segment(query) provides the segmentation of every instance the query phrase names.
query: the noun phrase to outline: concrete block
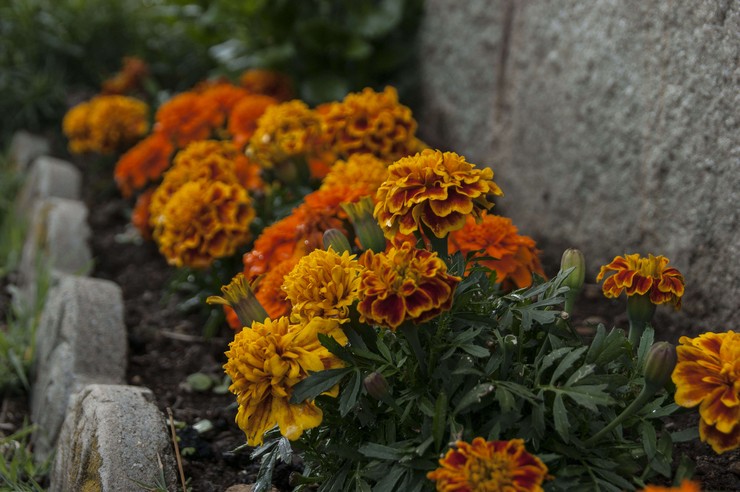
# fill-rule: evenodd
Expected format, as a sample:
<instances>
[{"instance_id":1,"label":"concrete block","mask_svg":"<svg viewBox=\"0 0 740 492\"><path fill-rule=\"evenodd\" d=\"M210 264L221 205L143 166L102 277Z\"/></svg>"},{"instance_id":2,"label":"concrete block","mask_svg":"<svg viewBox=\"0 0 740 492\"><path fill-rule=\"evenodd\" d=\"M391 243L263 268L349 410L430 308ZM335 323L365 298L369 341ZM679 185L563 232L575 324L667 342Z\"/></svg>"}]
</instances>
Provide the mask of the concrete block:
<instances>
[{"instance_id":1,"label":"concrete block","mask_svg":"<svg viewBox=\"0 0 740 492\"><path fill-rule=\"evenodd\" d=\"M46 458L54 449L70 398L87 384L98 383L122 384L125 380L127 341L123 315L123 302L121 290L115 283L106 280L65 275L49 293L37 330L37 345L32 377L31 420L40 427L34 435L35 457L40 461Z\"/></svg>"},{"instance_id":2,"label":"concrete block","mask_svg":"<svg viewBox=\"0 0 740 492\"><path fill-rule=\"evenodd\" d=\"M123 385L102 385L94 384L86 387L71 400L60 437L59 444L50 479L50 491L66 492L75 490L108 492L152 489L163 474L166 490L176 490L177 478L173 449L165 419L153 402L154 398L149 389Z\"/></svg>"},{"instance_id":3,"label":"concrete block","mask_svg":"<svg viewBox=\"0 0 740 492\"><path fill-rule=\"evenodd\" d=\"M68 162L48 156L41 156L34 160L30 167L23 186L16 199L15 210L19 217L26 220L30 220L34 204L40 200L53 197L74 200L79 200L80 196L82 177L80 170Z\"/></svg>"},{"instance_id":4,"label":"concrete block","mask_svg":"<svg viewBox=\"0 0 740 492\"><path fill-rule=\"evenodd\" d=\"M17 172L25 172L33 160L40 156L50 154L51 148L48 140L41 136L32 134L25 131L18 131L13 136L10 144L9 155L10 160Z\"/></svg>"}]
</instances>

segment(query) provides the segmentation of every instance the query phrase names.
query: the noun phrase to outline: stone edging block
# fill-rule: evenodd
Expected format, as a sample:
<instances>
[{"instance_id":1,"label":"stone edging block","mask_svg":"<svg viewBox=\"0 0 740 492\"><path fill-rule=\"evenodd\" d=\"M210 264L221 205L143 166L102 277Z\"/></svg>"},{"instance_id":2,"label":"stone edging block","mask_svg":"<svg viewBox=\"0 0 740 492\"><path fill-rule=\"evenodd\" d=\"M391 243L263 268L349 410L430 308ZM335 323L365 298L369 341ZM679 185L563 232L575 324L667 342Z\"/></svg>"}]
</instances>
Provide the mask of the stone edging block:
<instances>
[{"instance_id":1,"label":"stone edging block","mask_svg":"<svg viewBox=\"0 0 740 492\"><path fill-rule=\"evenodd\" d=\"M40 156L49 154L51 149L49 142L46 138L23 131L19 131L14 134L11 141L9 151L9 157L18 172L24 172L34 159Z\"/></svg>"},{"instance_id":2,"label":"stone edging block","mask_svg":"<svg viewBox=\"0 0 740 492\"><path fill-rule=\"evenodd\" d=\"M80 200L82 176L80 170L70 163L56 158L45 156L41 156L33 161L22 188L16 200L15 207L17 215L25 220L29 220L33 208L33 204L42 199L53 197L74 200Z\"/></svg>"}]
</instances>

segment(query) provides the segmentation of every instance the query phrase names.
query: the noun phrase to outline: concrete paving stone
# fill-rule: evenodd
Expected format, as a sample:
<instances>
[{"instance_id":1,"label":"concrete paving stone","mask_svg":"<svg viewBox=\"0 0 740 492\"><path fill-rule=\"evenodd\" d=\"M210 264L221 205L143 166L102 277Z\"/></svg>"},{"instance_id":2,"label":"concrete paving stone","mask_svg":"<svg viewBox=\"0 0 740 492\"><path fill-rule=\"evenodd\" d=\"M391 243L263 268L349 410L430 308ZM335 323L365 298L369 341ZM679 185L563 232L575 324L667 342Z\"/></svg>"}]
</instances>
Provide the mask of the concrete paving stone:
<instances>
[{"instance_id":1,"label":"concrete paving stone","mask_svg":"<svg viewBox=\"0 0 740 492\"><path fill-rule=\"evenodd\" d=\"M30 167L23 186L16 199L15 206L16 215L23 220L30 220L34 204L40 200L52 197L74 200L79 200L80 196L82 177L80 170L68 162L48 156L41 156L34 160Z\"/></svg>"},{"instance_id":2,"label":"concrete paving stone","mask_svg":"<svg viewBox=\"0 0 740 492\"><path fill-rule=\"evenodd\" d=\"M47 139L41 136L30 133L26 131L18 131L12 137L9 150L9 158L14 167L17 172L25 172L28 167L37 157L49 154L51 150L50 145Z\"/></svg>"}]
</instances>

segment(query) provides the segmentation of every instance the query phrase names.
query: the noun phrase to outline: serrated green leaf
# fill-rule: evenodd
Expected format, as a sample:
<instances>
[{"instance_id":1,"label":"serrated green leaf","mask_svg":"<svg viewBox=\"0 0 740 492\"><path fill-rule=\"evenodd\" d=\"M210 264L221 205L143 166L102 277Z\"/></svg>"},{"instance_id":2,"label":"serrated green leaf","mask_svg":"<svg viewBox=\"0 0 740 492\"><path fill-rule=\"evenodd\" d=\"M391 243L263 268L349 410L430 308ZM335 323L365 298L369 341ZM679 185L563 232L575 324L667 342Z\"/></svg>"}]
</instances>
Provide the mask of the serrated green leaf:
<instances>
[{"instance_id":1,"label":"serrated green leaf","mask_svg":"<svg viewBox=\"0 0 740 492\"><path fill-rule=\"evenodd\" d=\"M686 442L699 439L699 432L698 427L691 427L689 428L674 432L670 434L671 440L675 443Z\"/></svg>"},{"instance_id":2,"label":"serrated green leaf","mask_svg":"<svg viewBox=\"0 0 740 492\"><path fill-rule=\"evenodd\" d=\"M640 429L643 447L645 451L646 455L649 460L652 460L657 450L657 438L655 430L653 426L648 422L643 421L640 426Z\"/></svg>"},{"instance_id":3,"label":"serrated green leaf","mask_svg":"<svg viewBox=\"0 0 740 492\"><path fill-rule=\"evenodd\" d=\"M605 328L603 324L599 324L596 329L596 333L589 347L585 360L587 363L591 363L595 361L596 357L603 351L603 345L606 338L606 332Z\"/></svg>"},{"instance_id":4,"label":"serrated green leaf","mask_svg":"<svg viewBox=\"0 0 740 492\"><path fill-rule=\"evenodd\" d=\"M347 385L341 393L339 404L340 416L345 417L350 412L357 402L362 384L362 378L359 369L355 369Z\"/></svg>"},{"instance_id":5,"label":"serrated green leaf","mask_svg":"<svg viewBox=\"0 0 740 492\"><path fill-rule=\"evenodd\" d=\"M494 384L490 383L483 383L476 386L472 389L460 399L453 412L453 414L457 414L476 403L480 403L483 397L489 394L495 390Z\"/></svg>"},{"instance_id":6,"label":"serrated green leaf","mask_svg":"<svg viewBox=\"0 0 740 492\"><path fill-rule=\"evenodd\" d=\"M340 368L336 369L331 369L312 373L305 379L296 384L293 388L293 393L290 401L294 404L300 403L306 400L313 399L322 393L327 391L337 384L348 374L353 371L351 368Z\"/></svg>"},{"instance_id":7,"label":"serrated green leaf","mask_svg":"<svg viewBox=\"0 0 740 492\"><path fill-rule=\"evenodd\" d=\"M577 369L568 379L564 385L564 386L568 387L574 385L593 373L595 369L595 364L586 364Z\"/></svg>"},{"instance_id":8,"label":"serrated green leaf","mask_svg":"<svg viewBox=\"0 0 740 492\"><path fill-rule=\"evenodd\" d=\"M561 394L557 394L554 399L553 404L553 416L555 429L556 431L566 443L569 442L569 424L566 409Z\"/></svg>"},{"instance_id":9,"label":"serrated green leaf","mask_svg":"<svg viewBox=\"0 0 740 492\"><path fill-rule=\"evenodd\" d=\"M397 490L396 485L406 471L405 468L398 466L392 466L388 472L384 474L382 479L374 485L374 492L392 492Z\"/></svg>"},{"instance_id":10,"label":"serrated green leaf","mask_svg":"<svg viewBox=\"0 0 740 492\"><path fill-rule=\"evenodd\" d=\"M501 386L496 389L496 398L503 412L507 413L512 410L516 407L516 402L514 396L508 390Z\"/></svg>"},{"instance_id":11,"label":"serrated green leaf","mask_svg":"<svg viewBox=\"0 0 740 492\"><path fill-rule=\"evenodd\" d=\"M266 492L272 488L272 477L278 454L277 447L273 447L271 451L263 457L257 477L253 488L254 492Z\"/></svg>"},{"instance_id":12,"label":"serrated green leaf","mask_svg":"<svg viewBox=\"0 0 740 492\"><path fill-rule=\"evenodd\" d=\"M364 456L371 458L375 458L385 460L389 460L398 461L407 454L401 450L388 446L376 443L368 443L359 447L358 451Z\"/></svg>"},{"instance_id":13,"label":"serrated green leaf","mask_svg":"<svg viewBox=\"0 0 740 492\"><path fill-rule=\"evenodd\" d=\"M642 368L647 354L653 343L654 339L654 331L652 327L646 326L644 331L639 342L639 345L637 353L637 367Z\"/></svg>"},{"instance_id":14,"label":"serrated green leaf","mask_svg":"<svg viewBox=\"0 0 740 492\"><path fill-rule=\"evenodd\" d=\"M343 346L338 343L334 338L322 333L317 334L318 341L334 355L347 362L355 362L350 352Z\"/></svg>"},{"instance_id":15,"label":"serrated green leaf","mask_svg":"<svg viewBox=\"0 0 740 492\"><path fill-rule=\"evenodd\" d=\"M597 405L610 405L614 403L613 398L608 394L604 392L607 386L603 385L582 385L565 388L561 388L562 393L566 395L580 405L594 412L598 411Z\"/></svg>"},{"instance_id":16,"label":"serrated green leaf","mask_svg":"<svg viewBox=\"0 0 740 492\"><path fill-rule=\"evenodd\" d=\"M491 355L489 350L487 348L476 345L470 344L460 345L460 348L462 350L474 357L479 358L487 357Z\"/></svg>"},{"instance_id":17,"label":"serrated green leaf","mask_svg":"<svg viewBox=\"0 0 740 492\"><path fill-rule=\"evenodd\" d=\"M435 409L432 426L432 434L434 439L435 449L440 449L446 426L447 418L448 401L447 396L443 390L439 394L435 403Z\"/></svg>"},{"instance_id":18,"label":"serrated green leaf","mask_svg":"<svg viewBox=\"0 0 740 492\"><path fill-rule=\"evenodd\" d=\"M538 372L542 373L550 367L554 362L567 353L572 349L569 347L562 347L557 349L556 349L546 355L542 360Z\"/></svg>"},{"instance_id":19,"label":"serrated green leaf","mask_svg":"<svg viewBox=\"0 0 740 492\"><path fill-rule=\"evenodd\" d=\"M587 347L583 346L569 352L563 359L555 370L550 380L550 384L553 385L558 379L561 376L569 369L573 366L573 365L587 349Z\"/></svg>"}]
</instances>

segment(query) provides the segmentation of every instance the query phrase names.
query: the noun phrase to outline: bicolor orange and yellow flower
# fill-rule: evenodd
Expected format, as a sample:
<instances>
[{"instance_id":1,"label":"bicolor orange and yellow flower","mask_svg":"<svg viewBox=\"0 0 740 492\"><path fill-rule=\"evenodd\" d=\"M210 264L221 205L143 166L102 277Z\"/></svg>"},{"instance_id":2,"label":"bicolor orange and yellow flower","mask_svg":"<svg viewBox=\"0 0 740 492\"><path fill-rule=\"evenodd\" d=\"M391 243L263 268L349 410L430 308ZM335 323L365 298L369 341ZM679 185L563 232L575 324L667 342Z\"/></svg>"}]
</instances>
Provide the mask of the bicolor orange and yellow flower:
<instances>
[{"instance_id":1,"label":"bicolor orange and yellow flower","mask_svg":"<svg viewBox=\"0 0 740 492\"><path fill-rule=\"evenodd\" d=\"M488 210L493 206L492 197L503 193L493 180L493 171L489 168L478 169L456 153L427 149L413 156L402 158L390 166L388 178L380 187L376 196L375 216L388 238L392 239L399 234L406 235L418 232L423 233L426 228L439 239L450 233L463 227L467 217L472 214L474 218L479 219L483 210Z\"/></svg>"},{"instance_id":2,"label":"bicolor orange and yellow flower","mask_svg":"<svg viewBox=\"0 0 740 492\"><path fill-rule=\"evenodd\" d=\"M596 280L598 282L605 278L602 288L605 296L609 298L616 298L624 291L628 296L639 295L647 295L652 303L656 305L668 303L673 305L676 309L680 309L685 286L683 276L676 268L668 266L669 259L661 255L655 256L651 254L646 258L642 257L638 254L630 254L623 256L618 256L609 264L602 266Z\"/></svg>"},{"instance_id":3,"label":"bicolor orange and yellow flower","mask_svg":"<svg viewBox=\"0 0 740 492\"><path fill-rule=\"evenodd\" d=\"M679 405L690 408L699 405L700 423L700 438L711 445L715 452L722 453L740 447L740 334L731 330L724 333L705 333L693 338L682 336L679 340L680 344L677 348L678 362L672 375L673 381L676 385L675 401Z\"/></svg>"},{"instance_id":4,"label":"bicolor orange and yellow flower","mask_svg":"<svg viewBox=\"0 0 740 492\"><path fill-rule=\"evenodd\" d=\"M414 248L410 243L405 243L397 247L391 247L387 252L375 254L368 249L360 258L360 265L364 267L360 280L358 309L361 322L368 322L396 330L404 322L409 321L417 324L430 320L442 312L450 309L454 290L461 278L447 274L447 265L433 252Z\"/></svg>"},{"instance_id":5,"label":"bicolor orange and yellow flower","mask_svg":"<svg viewBox=\"0 0 740 492\"><path fill-rule=\"evenodd\" d=\"M304 431L321 425L323 413L311 400L296 404L290 403L294 386L308 376L310 372L342 367L342 362L321 345L318 339L318 332L332 336L341 344L346 344L347 340L336 321L316 318L306 323L293 324L286 316L275 320L266 319L264 323L254 322L251 327L236 334L226 353L228 360L223 367L232 380L229 390L235 394L239 405L236 422L245 433L250 446L262 445L264 433L277 425L282 435L291 440L297 440Z\"/></svg>"},{"instance_id":6,"label":"bicolor orange and yellow flower","mask_svg":"<svg viewBox=\"0 0 740 492\"><path fill-rule=\"evenodd\" d=\"M440 467L427 474L427 478L436 482L436 490L442 492L477 492L481 491L514 492L543 492L542 484L548 477L548 468L539 458L526 451L523 440L515 439L508 441L487 441L477 436L471 443L457 441L455 448L449 450L439 461Z\"/></svg>"},{"instance_id":7,"label":"bicolor orange and yellow flower","mask_svg":"<svg viewBox=\"0 0 740 492\"><path fill-rule=\"evenodd\" d=\"M670 486L648 485L643 489L639 492L701 492L701 488L699 483L690 480L684 479L679 486L675 487Z\"/></svg>"}]
</instances>

